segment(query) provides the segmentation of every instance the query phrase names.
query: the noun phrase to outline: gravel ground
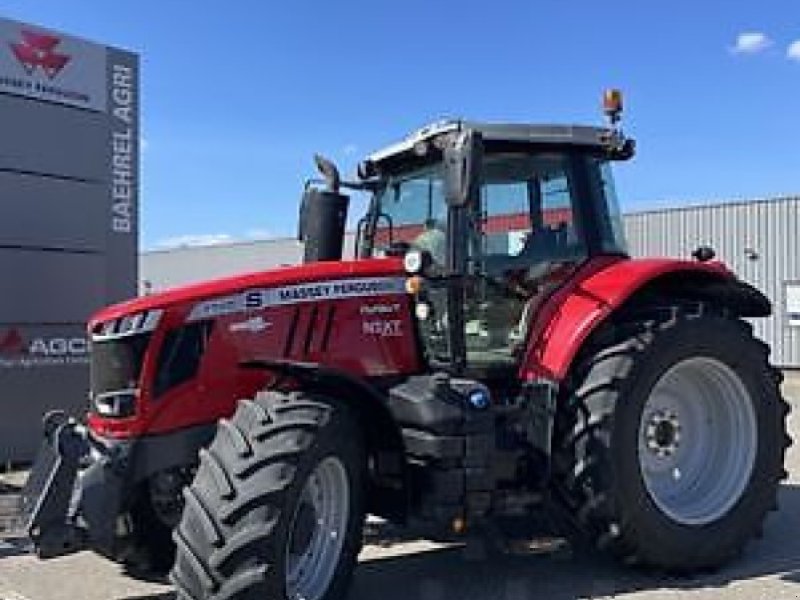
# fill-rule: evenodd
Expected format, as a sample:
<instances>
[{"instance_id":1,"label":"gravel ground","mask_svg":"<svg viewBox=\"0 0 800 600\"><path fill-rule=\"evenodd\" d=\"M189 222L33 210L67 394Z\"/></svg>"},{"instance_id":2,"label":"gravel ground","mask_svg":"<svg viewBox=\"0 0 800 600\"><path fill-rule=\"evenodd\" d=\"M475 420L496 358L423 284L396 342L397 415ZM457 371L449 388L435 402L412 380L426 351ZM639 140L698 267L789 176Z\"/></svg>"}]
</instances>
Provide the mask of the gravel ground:
<instances>
[{"instance_id":1,"label":"gravel ground","mask_svg":"<svg viewBox=\"0 0 800 600\"><path fill-rule=\"evenodd\" d=\"M409 598L436 600L459 598L466 600L556 600L621 598L634 600L687 599L766 600L800 600L800 448L800 443L789 451L787 462L790 478L781 488L780 510L769 518L763 539L750 543L742 558L717 573L686 579L650 576L621 567L600 555L567 557L564 553L540 556L511 556L479 560L468 556L461 548L439 546L423 541L368 546L363 550L350 599L355 600L405 600ZM0 542L0 600L171 600L174 596L169 587L162 584L134 581L123 576L116 565L87 552L43 563L14 545ZM800 438L800 374L786 378L785 391L794 408L790 418L790 428L795 438Z\"/></svg>"}]
</instances>

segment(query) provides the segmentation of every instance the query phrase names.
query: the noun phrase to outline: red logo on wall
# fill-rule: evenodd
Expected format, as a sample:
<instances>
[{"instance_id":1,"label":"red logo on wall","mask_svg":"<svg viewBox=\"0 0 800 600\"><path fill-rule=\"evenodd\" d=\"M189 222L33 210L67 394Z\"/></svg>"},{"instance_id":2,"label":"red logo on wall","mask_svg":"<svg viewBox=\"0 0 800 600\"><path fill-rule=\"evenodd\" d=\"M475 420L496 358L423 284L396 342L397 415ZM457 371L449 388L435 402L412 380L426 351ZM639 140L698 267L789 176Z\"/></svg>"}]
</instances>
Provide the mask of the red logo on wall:
<instances>
[{"instance_id":1,"label":"red logo on wall","mask_svg":"<svg viewBox=\"0 0 800 600\"><path fill-rule=\"evenodd\" d=\"M52 79L57 76L70 60L70 56L56 52L56 48L62 40L54 35L33 32L29 30L21 30L22 41L10 43L12 51L29 76L33 74L40 67L48 78Z\"/></svg>"},{"instance_id":2,"label":"red logo on wall","mask_svg":"<svg viewBox=\"0 0 800 600\"><path fill-rule=\"evenodd\" d=\"M8 329L4 336L0 336L0 354L12 354L16 355L24 353L25 348L25 343L21 335L17 329Z\"/></svg>"}]
</instances>

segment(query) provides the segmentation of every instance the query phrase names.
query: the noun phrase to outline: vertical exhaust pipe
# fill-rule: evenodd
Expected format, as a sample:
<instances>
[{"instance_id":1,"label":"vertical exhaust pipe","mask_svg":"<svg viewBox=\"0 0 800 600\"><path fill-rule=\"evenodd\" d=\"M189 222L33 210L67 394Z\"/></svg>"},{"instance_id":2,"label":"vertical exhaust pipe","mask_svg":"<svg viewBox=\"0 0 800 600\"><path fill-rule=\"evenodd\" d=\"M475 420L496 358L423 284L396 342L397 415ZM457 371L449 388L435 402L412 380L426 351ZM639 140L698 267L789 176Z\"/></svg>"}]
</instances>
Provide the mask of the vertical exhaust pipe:
<instances>
[{"instance_id":1,"label":"vertical exhaust pipe","mask_svg":"<svg viewBox=\"0 0 800 600\"><path fill-rule=\"evenodd\" d=\"M322 190L308 186L304 192L300 209L298 239L304 243L304 263L323 261L337 261L342 259L345 228L349 203L349 196L340 193L340 176L337 168L332 162L319 155L315 155L315 162L326 183L326 189Z\"/></svg>"}]
</instances>

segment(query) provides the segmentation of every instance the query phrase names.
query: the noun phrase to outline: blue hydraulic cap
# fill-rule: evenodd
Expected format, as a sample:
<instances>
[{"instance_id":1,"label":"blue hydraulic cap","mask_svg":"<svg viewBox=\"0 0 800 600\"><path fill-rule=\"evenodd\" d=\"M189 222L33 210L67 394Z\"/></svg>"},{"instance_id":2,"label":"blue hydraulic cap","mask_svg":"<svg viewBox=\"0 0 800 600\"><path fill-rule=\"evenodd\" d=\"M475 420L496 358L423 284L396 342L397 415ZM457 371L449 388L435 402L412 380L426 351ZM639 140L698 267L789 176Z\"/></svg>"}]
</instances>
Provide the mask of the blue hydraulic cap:
<instances>
[{"instance_id":1,"label":"blue hydraulic cap","mask_svg":"<svg viewBox=\"0 0 800 600\"><path fill-rule=\"evenodd\" d=\"M477 388L469 392L467 399L468 402L471 407L478 410L483 410L489 407L491 401L489 393L485 388Z\"/></svg>"}]
</instances>

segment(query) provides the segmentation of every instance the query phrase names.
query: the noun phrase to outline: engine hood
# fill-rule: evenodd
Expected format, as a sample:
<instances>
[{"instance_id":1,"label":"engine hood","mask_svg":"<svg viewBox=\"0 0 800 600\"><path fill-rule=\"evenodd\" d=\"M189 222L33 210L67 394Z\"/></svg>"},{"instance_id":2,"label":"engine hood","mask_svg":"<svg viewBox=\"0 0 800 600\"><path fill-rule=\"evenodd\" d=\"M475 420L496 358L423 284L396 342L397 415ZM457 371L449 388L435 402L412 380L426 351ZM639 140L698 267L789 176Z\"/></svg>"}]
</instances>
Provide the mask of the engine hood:
<instances>
[{"instance_id":1,"label":"engine hood","mask_svg":"<svg viewBox=\"0 0 800 600\"><path fill-rule=\"evenodd\" d=\"M168 308L175 305L213 299L254 288L260 289L311 283L319 281L366 277L395 276L403 274L402 261L397 258L382 258L345 261L323 262L250 273L211 280L200 283L183 286L106 307L92 316L89 324L90 330L98 323L148 310Z\"/></svg>"}]
</instances>

